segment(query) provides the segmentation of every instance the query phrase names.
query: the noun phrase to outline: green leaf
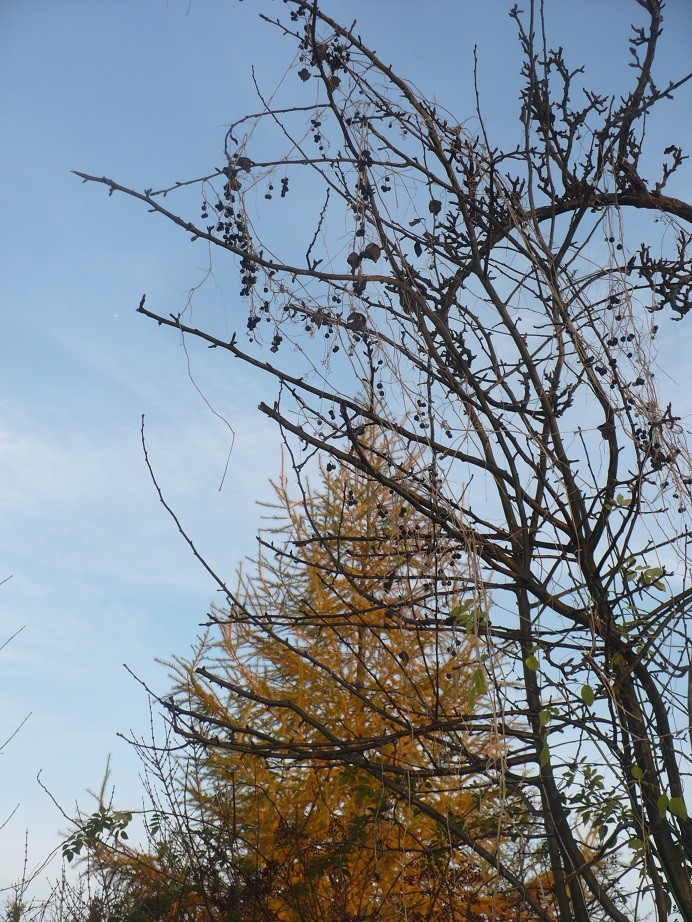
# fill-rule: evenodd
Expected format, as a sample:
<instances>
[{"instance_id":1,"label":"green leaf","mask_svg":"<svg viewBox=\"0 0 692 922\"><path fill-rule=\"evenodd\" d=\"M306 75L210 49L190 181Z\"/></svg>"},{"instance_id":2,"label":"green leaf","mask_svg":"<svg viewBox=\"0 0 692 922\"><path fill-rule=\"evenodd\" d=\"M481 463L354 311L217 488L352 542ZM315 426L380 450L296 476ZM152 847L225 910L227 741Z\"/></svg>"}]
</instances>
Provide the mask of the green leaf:
<instances>
[{"instance_id":1,"label":"green leaf","mask_svg":"<svg viewBox=\"0 0 692 922\"><path fill-rule=\"evenodd\" d=\"M541 726L547 726L552 718L551 712L547 709L542 709L539 714L539 721Z\"/></svg>"},{"instance_id":2,"label":"green leaf","mask_svg":"<svg viewBox=\"0 0 692 922\"><path fill-rule=\"evenodd\" d=\"M636 780L641 780L645 772L637 765L633 765L631 768L631 773L632 777Z\"/></svg>"},{"instance_id":3,"label":"green leaf","mask_svg":"<svg viewBox=\"0 0 692 922\"><path fill-rule=\"evenodd\" d=\"M646 848L646 843L641 839L635 837L629 840L629 844L632 849L638 853L644 852Z\"/></svg>"},{"instance_id":4,"label":"green leaf","mask_svg":"<svg viewBox=\"0 0 692 922\"><path fill-rule=\"evenodd\" d=\"M527 668L532 671L537 671L539 667L538 659L531 653L524 661Z\"/></svg>"},{"instance_id":5,"label":"green leaf","mask_svg":"<svg viewBox=\"0 0 692 922\"><path fill-rule=\"evenodd\" d=\"M467 613L471 605L471 600L466 600L465 602L457 604L450 612L451 617L457 621L462 620Z\"/></svg>"},{"instance_id":6,"label":"green leaf","mask_svg":"<svg viewBox=\"0 0 692 922\"><path fill-rule=\"evenodd\" d=\"M484 694L487 689L483 667L477 667L474 671L472 682L475 691L479 694Z\"/></svg>"},{"instance_id":7,"label":"green leaf","mask_svg":"<svg viewBox=\"0 0 692 922\"><path fill-rule=\"evenodd\" d=\"M357 773L357 766L349 765L343 769L338 778L336 783L340 786L344 786L352 783Z\"/></svg>"},{"instance_id":8,"label":"green leaf","mask_svg":"<svg viewBox=\"0 0 692 922\"><path fill-rule=\"evenodd\" d=\"M629 579L637 576L639 585L644 588L652 587L661 590L666 589L665 584L661 578L665 573L664 569L660 567L651 567L641 566L633 569L624 575Z\"/></svg>"},{"instance_id":9,"label":"green leaf","mask_svg":"<svg viewBox=\"0 0 692 922\"><path fill-rule=\"evenodd\" d=\"M595 695L594 691L590 685L584 684L581 689L580 695L583 702L588 708L593 704L595 699Z\"/></svg>"},{"instance_id":10,"label":"green leaf","mask_svg":"<svg viewBox=\"0 0 692 922\"><path fill-rule=\"evenodd\" d=\"M541 767L545 767L548 763L550 759L550 752L549 747L547 742L545 742L542 749L540 754L539 761Z\"/></svg>"},{"instance_id":11,"label":"green leaf","mask_svg":"<svg viewBox=\"0 0 692 922\"><path fill-rule=\"evenodd\" d=\"M674 797L669 800L668 808L672 814L684 820L687 819L688 815L685 803L683 799L678 797Z\"/></svg>"},{"instance_id":12,"label":"green leaf","mask_svg":"<svg viewBox=\"0 0 692 922\"><path fill-rule=\"evenodd\" d=\"M470 708L473 708L476 702L477 698L485 693L487 689L483 668L479 666L475 668L475 669L472 675L471 682L468 693L468 699Z\"/></svg>"},{"instance_id":13,"label":"green leaf","mask_svg":"<svg viewBox=\"0 0 692 922\"><path fill-rule=\"evenodd\" d=\"M463 602L458 604L451 610L450 615L453 620L458 624L463 627L468 635L475 635L485 626L487 617L486 612L481 608L474 604L473 598L469 598Z\"/></svg>"},{"instance_id":14,"label":"green leaf","mask_svg":"<svg viewBox=\"0 0 692 922\"><path fill-rule=\"evenodd\" d=\"M149 832L152 837L156 837L159 834L161 825L161 818L158 813L153 813L150 820L147 823L147 827Z\"/></svg>"},{"instance_id":15,"label":"green leaf","mask_svg":"<svg viewBox=\"0 0 692 922\"><path fill-rule=\"evenodd\" d=\"M657 807L660 817L664 818L670 804L670 801L667 795L665 793L660 795L657 801Z\"/></svg>"},{"instance_id":16,"label":"green leaf","mask_svg":"<svg viewBox=\"0 0 692 922\"><path fill-rule=\"evenodd\" d=\"M652 585L657 583L665 571L659 567L651 567L645 569L640 575L640 580L643 585Z\"/></svg>"}]
</instances>

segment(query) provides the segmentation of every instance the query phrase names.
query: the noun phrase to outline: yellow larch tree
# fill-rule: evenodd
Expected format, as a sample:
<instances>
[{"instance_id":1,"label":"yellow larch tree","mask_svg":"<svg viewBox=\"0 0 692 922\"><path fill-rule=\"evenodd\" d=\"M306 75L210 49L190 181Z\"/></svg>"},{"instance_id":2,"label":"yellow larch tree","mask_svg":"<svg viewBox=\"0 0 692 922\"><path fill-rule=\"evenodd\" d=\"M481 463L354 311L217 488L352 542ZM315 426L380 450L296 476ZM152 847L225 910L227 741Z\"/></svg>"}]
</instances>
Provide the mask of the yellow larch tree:
<instances>
[{"instance_id":1,"label":"yellow larch tree","mask_svg":"<svg viewBox=\"0 0 692 922\"><path fill-rule=\"evenodd\" d=\"M408 458L393 465L391 448L376 443L369 448L369 465L389 465L390 487L331 465L317 470L318 485L292 500L285 477L275 484L276 497L250 573L241 572L231 607L212 611L210 628L190 660L176 660L173 729L190 743L170 772L155 750L144 756L166 790L167 805L155 810L148 850L92 841L92 858L116 889L129 922L141 922L141 906L158 918L347 922L553 919L550 899L541 892L539 868L528 844L529 806L497 779L522 770L522 753L508 753L501 732L507 716L494 713L487 658L495 655L485 637L489 600L480 594L464 548L442 541L433 527L397 495L397 479L409 470Z\"/></svg>"}]
</instances>

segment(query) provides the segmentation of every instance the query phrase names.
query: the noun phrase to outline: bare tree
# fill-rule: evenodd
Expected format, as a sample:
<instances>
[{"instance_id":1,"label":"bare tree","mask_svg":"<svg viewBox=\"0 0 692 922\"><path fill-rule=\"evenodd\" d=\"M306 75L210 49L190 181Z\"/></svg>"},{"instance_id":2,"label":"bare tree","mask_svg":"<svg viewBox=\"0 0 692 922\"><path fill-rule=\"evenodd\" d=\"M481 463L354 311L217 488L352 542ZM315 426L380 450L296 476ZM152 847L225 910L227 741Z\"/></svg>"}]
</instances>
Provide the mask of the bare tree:
<instances>
[{"instance_id":1,"label":"bare tree","mask_svg":"<svg viewBox=\"0 0 692 922\"><path fill-rule=\"evenodd\" d=\"M542 5L530 1L527 14L512 8L523 53L519 144L510 150L493 147L480 107L464 122L428 100L377 56L355 31L329 18L317 1L285 0L285 19L262 16L300 50L288 105L260 93L259 111L231 127L226 136L226 166L200 179L203 219L192 220L169 204L177 188L139 192L107 178L77 174L132 197L238 261L249 342L139 304L140 313L259 369L277 382L277 399L259 408L282 428L299 482L316 454L347 471L361 472L389 490L384 517L408 509L425 520L430 582L440 587L448 577L450 547L463 556L466 606L414 608L443 645L464 629L483 640L483 721L441 696L409 729L436 770L475 771L531 807L524 834L542 844L547 871L545 898L530 891L513 870L500 833L492 851L424 791L424 768L412 768L406 780L411 805L436 820L456 856L472 852L523 898L527 917L628 922L654 907L656 918L692 920L692 826L684 803L690 775L688 684L690 652L686 623L692 592L687 579L691 462L680 419L659 390L655 361L658 324L683 319L692 306L692 273L689 265L691 205L667 194L666 184L685 159L678 146L667 146L657 180L640 175L647 117L689 77L659 87L654 79L664 5L658 0L638 0L629 45L632 85L622 97L590 91L561 49L551 49L543 29ZM323 738L304 751L269 726L245 727L170 703L179 730L211 747L264 752L267 759L336 761L367 772L392 791L402 788L397 766L321 725L318 704L304 716ZM447 744L460 727L471 739L477 726L503 740L498 759L475 765ZM303 243L276 230L281 198L314 208L314 222ZM309 539L323 543L335 574L350 578L335 537L316 529ZM229 618L259 618L220 581L229 600ZM606 865L630 898L624 908L602 874ZM387 586L372 585L372 605L386 609ZM240 702L249 690L238 681L231 690ZM286 144L277 156L268 129ZM372 457L377 443L389 446L385 457Z\"/></svg>"}]
</instances>

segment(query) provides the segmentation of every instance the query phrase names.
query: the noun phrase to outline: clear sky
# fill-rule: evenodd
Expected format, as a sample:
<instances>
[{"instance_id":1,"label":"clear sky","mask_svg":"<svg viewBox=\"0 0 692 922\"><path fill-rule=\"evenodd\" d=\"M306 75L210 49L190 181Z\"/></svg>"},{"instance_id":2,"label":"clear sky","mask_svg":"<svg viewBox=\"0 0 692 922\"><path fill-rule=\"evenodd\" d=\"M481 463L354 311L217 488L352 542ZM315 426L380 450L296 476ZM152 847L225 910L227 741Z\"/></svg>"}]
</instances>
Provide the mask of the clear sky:
<instances>
[{"instance_id":1,"label":"clear sky","mask_svg":"<svg viewBox=\"0 0 692 922\"><path fill-rule=\"evenodd\" d=\"M145 467L139 440L140 416L146 414L149 451L161 486L203 552L227 580L239 560L252 552L259 513L253 501L269 497L267 479L280 470L279 436L255 408L261 399L272 400L271 384L211 351L191 349L192 377L226 423L210 411L191 382L179 340L134 313L143 291L161 312L178 312L205 275L210 254L199 244L123 197L108 198L101 187L82 185L71 169L106 175L135 187L168 185L221 166L224 126L256 107L250 74L253 64L262 86L271 89L291 62L294 47L257 19L258 10L282 9L281 5L228 0L0 0L0 523L0 578L13 577L0 588L0 641L25 628L0 654L0 743L30 711L32 716L0 756L0 823L20 804L0 833L0 888L20 874L27 829L31 867L56 845L65 821L36 781L36 773L69 813L99 781L110 751L120 806L137 805L137 761L116 733L146 733L147 698L122 664L163 692L167 674L154 660L188 652L215 591L158 502ZM333 0L328 6L338 18L358 19L358 32L388 61L464 120L474 111L470 49L478 43L482 99L490 123L504 138L515 141L519 55L506 0ZM547 18L555 44L563 44L573 64L586 63L591 86L609 93L627 74L627 22L644 17L634 0L546 0ZM692 44L692 7L687 0L669 0L659 83L688 66ZM196 296L196 306L221 313L230 330L245 328L233 267L216 258L213 273ZM692 148L692 94L688 87L652 126L653 140ZM670 366L682 369L681 340L671 347ZM232 438L229 426L237 433L223 489L219 490Z\"/></svg>"}]
</instances>

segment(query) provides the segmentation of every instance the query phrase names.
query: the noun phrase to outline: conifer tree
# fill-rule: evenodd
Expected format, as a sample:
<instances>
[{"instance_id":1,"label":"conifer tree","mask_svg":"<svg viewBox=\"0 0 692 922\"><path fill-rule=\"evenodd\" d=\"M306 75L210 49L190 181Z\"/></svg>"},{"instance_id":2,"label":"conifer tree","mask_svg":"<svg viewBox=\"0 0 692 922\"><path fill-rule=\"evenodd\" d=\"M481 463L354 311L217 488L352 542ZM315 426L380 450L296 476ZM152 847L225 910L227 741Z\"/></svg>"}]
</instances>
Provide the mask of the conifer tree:
<instances>
[{"instance_id":1,"label":"conifer tree","mask_svg":"<svg viewBox=\"0 0 692 922\"><path fill-rule=\"evenodd\" d=\"M121 837L83 839L93 868L110 887L122 915L144 913L168 919L216 917L231 906L239 919L322 920L471 919L551 919L550 898L541 893L538 857L512 840L530 827L527 807L510 791L499 789L496 764L507 761L486 689L487 649L480 641L486 614L463 555L440 540L428 523L372 478L333 468L318 470L319 486L292 501L285 478L275 486L277 501L255 565L241 577L232 609L212 611L212 625L191 661L176 660L175 730L195 741L214 730L213 746L195 748L169 763L154 750L140 749L158 785L151 789L150 848L130 849ZM510 887L481 860L484 853L500 855L516 876L517 887ZM372 465L385 465L390 453L386 444L368 449ZM458 840L449 823L462 823L471 843Z\"/></svg>"}]
</instances>

